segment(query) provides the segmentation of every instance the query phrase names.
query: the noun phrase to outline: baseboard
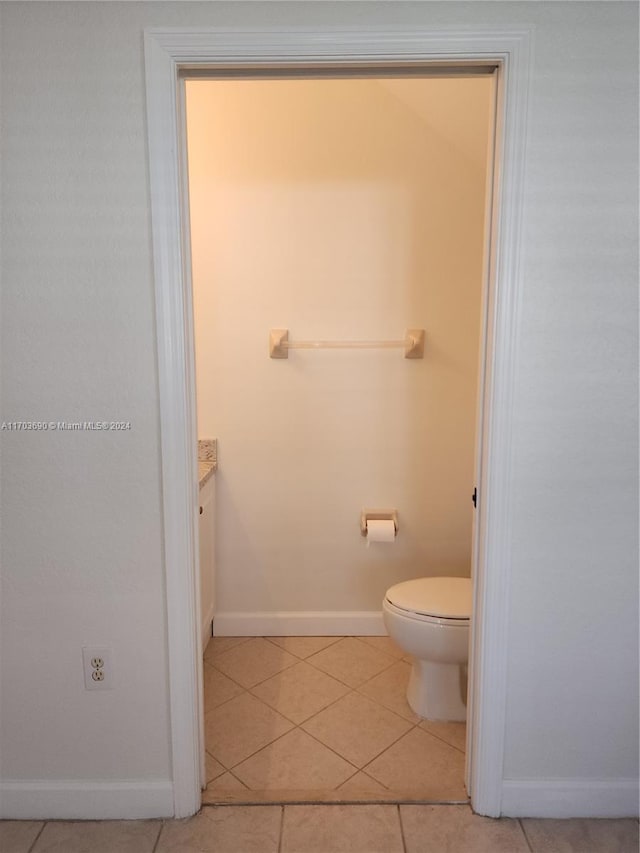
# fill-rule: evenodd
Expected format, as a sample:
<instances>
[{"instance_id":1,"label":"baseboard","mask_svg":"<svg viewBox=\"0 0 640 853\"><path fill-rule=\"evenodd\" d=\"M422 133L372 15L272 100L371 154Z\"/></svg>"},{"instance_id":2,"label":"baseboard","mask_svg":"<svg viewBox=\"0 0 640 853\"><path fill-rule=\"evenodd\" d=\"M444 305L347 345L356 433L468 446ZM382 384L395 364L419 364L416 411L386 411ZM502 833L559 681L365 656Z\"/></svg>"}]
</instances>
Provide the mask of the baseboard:
<instances>
[{"instance_id":1,"label":"baseboard","mask_svg":"<svg viewBox=\"0 0 640 853\"><path fill-rule=\"evenodd\" d=\"M216 636L381 636L386 635L381 611L306 611L292 612L281 612L217 612L214 621L214 632Z\"/></svg>"},{"instance_id":2,"label":"baseboard","mask_svg":"<svg viewBox=\"0 0 640 853\"><path fill-rule=\"evenodd\" d=\"M150 781L144 780L104 782L90 780L84 781L52 781L31 780L0 782L0 819L134 819L172 817L174 813L173 784L169 781Z\"/></svg>"},{"instance_id":3,"label":"baseboard","mask_svg":"<svg viewBox=\"0 0 640 853\"><path fill-rule=\"evenodd\" d=\"M212 602L210 607L207 612L201 626L201 632L202 648L205 649L212 635L212 624L214 617L214 603Z\"/></svg>"},{"instance_id":4,"label":"baseboard","mask_svg":"<svg viewBox=\"0 0 640 853\"><path fill-rule=\"evenodd\" d=\"M504 780L503 787L501 815L507 817L555 818L613 818L638 817L638 804L639 790L638 779L583 779Z\"/></svg>"}]
</instances>

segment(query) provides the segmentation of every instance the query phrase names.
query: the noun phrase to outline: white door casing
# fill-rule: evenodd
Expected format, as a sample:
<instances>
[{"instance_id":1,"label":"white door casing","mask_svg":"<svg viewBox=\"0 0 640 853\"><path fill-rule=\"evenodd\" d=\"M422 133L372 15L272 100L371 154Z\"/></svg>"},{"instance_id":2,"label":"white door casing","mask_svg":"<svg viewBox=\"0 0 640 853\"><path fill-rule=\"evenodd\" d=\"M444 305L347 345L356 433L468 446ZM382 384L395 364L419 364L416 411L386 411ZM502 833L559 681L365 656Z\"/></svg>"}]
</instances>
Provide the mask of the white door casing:
<instances>
[{"instance_id":1,"label":"white door casing","mask_svg":"<svg viewBox=\"0 0 640 853\"><path fill-rule=\"evenodd\" d=\"M476 520L473 617L470 655L467 784L475 812L496 817L501 814L505 720L512 486L512 427L520 301L520 236L532 33L525 29L434 29L417 27L392 29L362 26L352 27L148 29L145 33L145 63L160 403L167 625L174 808L176 818L192 814L200 808L201 696L197 546L198 505L193 328L183 136L182 76L192 70L290 68L380 66L497 67L497 120L489 252L487 260L484 393L478 433L479 501Z\"/></svg>"}]
</instances>

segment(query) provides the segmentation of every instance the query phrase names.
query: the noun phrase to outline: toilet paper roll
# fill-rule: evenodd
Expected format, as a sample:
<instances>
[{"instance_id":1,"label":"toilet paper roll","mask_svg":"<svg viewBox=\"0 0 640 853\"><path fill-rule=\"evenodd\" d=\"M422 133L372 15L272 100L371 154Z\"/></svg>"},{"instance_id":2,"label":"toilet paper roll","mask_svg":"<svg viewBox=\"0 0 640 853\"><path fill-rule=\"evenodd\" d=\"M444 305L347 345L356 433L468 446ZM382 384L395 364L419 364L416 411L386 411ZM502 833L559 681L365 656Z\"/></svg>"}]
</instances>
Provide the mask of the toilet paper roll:
<instances>
[{"instance_id":1,"label":"toilet paper roll","mask_svg":"<svg viewBox=\"0 0 640 853\"><path fill-rule=\"evenodd\" d=\"M378 542L384 542L389 543L395 541L395 526L393 520L367 520L367 544Z\"/></svg>"}]
</instances>

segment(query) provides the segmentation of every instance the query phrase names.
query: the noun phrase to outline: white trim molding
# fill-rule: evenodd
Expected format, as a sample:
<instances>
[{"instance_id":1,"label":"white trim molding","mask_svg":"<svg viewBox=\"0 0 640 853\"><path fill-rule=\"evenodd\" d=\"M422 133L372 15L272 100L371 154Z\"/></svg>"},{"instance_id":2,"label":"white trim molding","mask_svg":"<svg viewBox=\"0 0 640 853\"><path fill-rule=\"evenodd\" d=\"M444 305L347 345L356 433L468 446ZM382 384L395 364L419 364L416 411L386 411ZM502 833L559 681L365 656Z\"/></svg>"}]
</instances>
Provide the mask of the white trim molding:
<instances>
[{"instance_id":1,"label":"white trim molding","mask_svg":"<svg viewBox=\"0 0 640 853\"><path fill-rule=\"evenodd\" d=\"M172 816L174 811L173 785L171 781L141 780L107 782L90 780L27 780L3 781L0 785L0 819L28 820L49 819L86 819L88 814L94 820L159 818Z\"/></svg>"},{"instance_id":2,"label":"white trim molding","mask_svg":"<svg viewBox=\"0 0 640 853\"><path fill-rule=\"evenodd\" d=\"M490 342L484 382L478 551L470 667L472 702L470 725L470 794L475 811L497 817L501 811L506 693L507 629L510 554L511 434L519 311L519 249L531 32L527 30L411 27L391 29L363 25L359 27L317 27L154 29L145 31L145 53L160 404L167 620L174 800L174 814L179 817L194 813L200 807L198 661L196 549L197 496L192 314L186 220L181 115L181 74L231 69L242 71L332 69L346 73L360 67L404 66L412 68L497 67L499 143L496 158L487 328Z\"/></svg>"},{"instance_id":3,"label":"white trim molding","mask_svg":"<svg viewBox=\"0 0 640 853\"><path fill-rule=\"evenodd\" d=\"M563 818L585 817L592 818L617 818L638 817L639 784L637 779L562 779L550 778L541 780L509 779L504 780L502 814L508 817Z\"/></svg>"},{"instance_id":4,"label":"white trim molding","mask_svg":"<svg viewBox=\"0 0 640 853\"><path fill-rule=\"evenodd\" d=\"M385 636L386 632L381 611L288 611L284 612L217 612L214 622L214 636Z\"/></svg>"}]
</instances>

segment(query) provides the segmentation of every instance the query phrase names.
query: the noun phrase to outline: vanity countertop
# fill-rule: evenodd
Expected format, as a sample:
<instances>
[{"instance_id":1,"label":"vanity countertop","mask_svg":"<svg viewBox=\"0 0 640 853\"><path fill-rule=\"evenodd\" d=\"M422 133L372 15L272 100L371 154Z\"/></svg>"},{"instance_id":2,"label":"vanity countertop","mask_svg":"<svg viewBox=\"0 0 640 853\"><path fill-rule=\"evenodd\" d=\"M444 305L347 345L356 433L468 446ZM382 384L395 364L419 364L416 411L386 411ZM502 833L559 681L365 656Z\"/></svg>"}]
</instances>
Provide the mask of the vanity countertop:
<instances>
[{"instance_id":1,"label":"vanity countertop","mask_svg":"<svg viewBox=\"0 0 640 853\"><path fill-rule=\"evenodd\" d=\"M203 487L217 469L217 439L198 439L198 466L199 488Z\"/></svg>"}]
</instances>

